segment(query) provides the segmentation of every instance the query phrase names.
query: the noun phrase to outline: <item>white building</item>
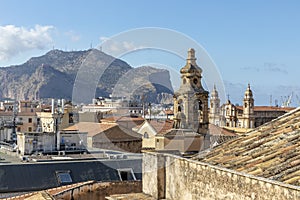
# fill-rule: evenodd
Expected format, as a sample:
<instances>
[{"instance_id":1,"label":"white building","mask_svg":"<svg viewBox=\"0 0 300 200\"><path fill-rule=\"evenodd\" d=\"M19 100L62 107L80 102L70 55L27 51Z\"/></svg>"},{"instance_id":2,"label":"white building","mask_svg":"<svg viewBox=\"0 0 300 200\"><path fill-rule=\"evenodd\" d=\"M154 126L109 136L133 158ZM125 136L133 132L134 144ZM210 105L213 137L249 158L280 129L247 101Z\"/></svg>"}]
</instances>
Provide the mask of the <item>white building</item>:
<instances>
[{"instance_id":1,"label":"white building","mask_svg":"<svg viewBox=\"0 0 300 200\"><path fill-rule=\"evenodd\" d=\"M113 114L116 115L134 115L141 116L143 113L143 106L138 103L133 101L129 101L125 99L119 98L99 98L97 99L93 99L93 104L85 105L83 105L81 111L82 113L89 112L99 112L103 113L103 116L106 117Z\"/></svg>"},{"instance_id":2,"label":"white building","mask_svg":"<svg viewBox=\"0 0 300 200\"><path fill-rule=\"evenodd\" d=\"M69 131L61 131L58 135L53 132L47 132L49 133L43 132L44 133L36 132L17 133L18 149L18 153L22 155L28 155L39 152L44 154L51 153L58 151L74 151L76 150L81 151L86 149L87 145L87 132ZM59 142L58 144L61 148L57 149L57 141Z\"/></svg>"}]
</instances>

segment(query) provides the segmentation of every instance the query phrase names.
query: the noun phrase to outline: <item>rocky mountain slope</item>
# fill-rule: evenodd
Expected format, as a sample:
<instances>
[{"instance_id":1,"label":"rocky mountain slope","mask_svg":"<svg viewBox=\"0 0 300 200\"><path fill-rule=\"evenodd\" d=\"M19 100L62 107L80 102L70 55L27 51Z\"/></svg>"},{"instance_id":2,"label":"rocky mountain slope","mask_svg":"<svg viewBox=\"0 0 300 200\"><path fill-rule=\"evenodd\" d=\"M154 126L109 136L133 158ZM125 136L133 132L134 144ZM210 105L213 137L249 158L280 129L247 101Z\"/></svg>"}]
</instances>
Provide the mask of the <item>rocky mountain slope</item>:
<instances>
[{"instance_id":1,"label":"rocky mountain slope","mask_svg":"<svg viewBox=\"0 0 300 200\"><path fill-rule=\"evenodd\" d=\"M102 96L106 97L110 94L117 96L136 96L141 97L143 94L147 96L148 101L159 103L167 103L172 96L173 90L171 85L169 72L165 70L148 67L133 68L122 60L113 58L113 57L95 49L89 49L91 50L66 52L59 50L53 50L39 57L30 58L25 64L0 68L0 98L32 99L55 98L61 98L72 99L73 86L76 79L78 71L84 69L89 70L84 80L88 82L91 77L100 71L104 72L98 78L96 88L94 92L94 97ZM91 103L91 99L87 102L82 103ZM91 58L90 54L93 54L93 58Z\"/></svg>"}]
</instances>

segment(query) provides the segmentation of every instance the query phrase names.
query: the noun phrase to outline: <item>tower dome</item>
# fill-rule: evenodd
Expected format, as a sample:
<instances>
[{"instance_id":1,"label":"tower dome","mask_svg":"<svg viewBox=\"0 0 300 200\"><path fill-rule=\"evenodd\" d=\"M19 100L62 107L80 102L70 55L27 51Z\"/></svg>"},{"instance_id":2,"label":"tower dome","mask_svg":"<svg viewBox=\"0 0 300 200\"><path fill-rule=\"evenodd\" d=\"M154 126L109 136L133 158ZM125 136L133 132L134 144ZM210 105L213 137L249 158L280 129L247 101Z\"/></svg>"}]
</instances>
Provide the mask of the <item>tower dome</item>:
<instances>
[{"instance_id":1,"label":"tower dome","mask_svg":"<svg viewBox=\"0 0 300 200\"><path fill-rule=\"evenodd\" d=\"M214 99L219 98L218 92L216 88L216 86L215 84L211 93L211 99Z\"/></svg>"},{"instance_id":2,"label":"tower dome","mask_svg":"<svg viewBox=\"0 0 300 200\"><path fill-rule=\"evenodd\" d=\"M245 98L252 98L253 96L252 89L251 91L250 84L248 84L248 86L245 92L245 96L244 94Z\"/></svg>"},{"instance_id":3,"label":"tower dome","mask_svg":"<svg viewBox=\"0 0 300 200\"><path fill-rule=\"evenodd\" d=\"M201 76L202 70L197 64L196 61L197 60L195 56L195 50L192 48L191 47L188 51L188 56L186 60L187 61L185 66L182 68L181 68L180 72L183 73L193 73L198 72Z\"/></svg>"}]
</instances>

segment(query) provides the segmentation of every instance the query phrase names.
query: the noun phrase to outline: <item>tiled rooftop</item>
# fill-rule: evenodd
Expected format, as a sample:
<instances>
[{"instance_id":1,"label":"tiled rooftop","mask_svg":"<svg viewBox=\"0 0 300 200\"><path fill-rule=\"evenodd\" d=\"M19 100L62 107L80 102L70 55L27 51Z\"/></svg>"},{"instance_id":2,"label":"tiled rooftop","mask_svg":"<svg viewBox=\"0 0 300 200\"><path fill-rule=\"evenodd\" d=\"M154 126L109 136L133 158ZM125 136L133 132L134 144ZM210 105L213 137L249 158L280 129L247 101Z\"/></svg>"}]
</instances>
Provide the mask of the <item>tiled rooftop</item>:
<instances>
[{"instance_id":1,"label":"tiled rooftop","mask_svg":"<svg viewBox=\"0 0 300 200\"><path fill-rule=\"evenodd\" d=\"M116 123L121 126L124 127L131 129L134 127L135 127L142 124L145 121L144 118L140 117L121 116L114 116L112 117L101 119L102 122L112 122Z\"/></svg>"},{"instance_id":2,"label":"tiled rooftop","mask_svg":"<svg viewBox=\"0 0 300 200\"><path fill-rule=\"evenodd\" d=\"M99 139L107 140L112 141L118 141L137 140L141 140L141 135L132 131L129 129L122 127L121 127L116 123L110 123L104 122L100 123L90 122L80 122L63 130L68 131L73 131L88 132L88 137L92 137L98 135L99 133Z\"/></svg>"},{"instance_id":3,"label":"tiled rooftop","mask_svg":"<svg viewBox=\"0 0 300 200\"><path fill-rule=\"evenodd\" d=\"M285 107L269 106L254 106L254 111L281 111L288 112L295 109L294 107ZM243 106L236 106L237 109L242 110L243 110Z\"/></svg>"},{"instance_id":4,"label":"tiled rooftop","mask_svg":"<svg viewBox=\"0 0 300 200\"><path fill-rule=\"evenodd\" d=\"M213 124L209 124L209 133L212 135L218 135L233 136L237 136L237 134L235 134L233 130L226 129L222 127L217 126Z\"/></svg>"},{"instance_id":5,"label":"tiled rooftop","mask_svg":"<svg viewBox=\"0 0 300 200\"><path fill-rule=\"evenodd\" d=\"M243 135L238 138L228 141L221 145L213 149L207 154L198 159L205 162L254 175L267 178L294 185L300 186L300 134L300 107L294 110Z\"/></svg>"},{"instance_id":6,"label":"tiled rooftop","mask_svg":"<svg viewBox=\"0 0 300 200\"><path fill-rule=\"evenodd\" d=\"M157 133L158 134L162 134L162 135L167 133L172 129L173 125L173 120L158 120L154 119L152 120L147 120L148 123L154 128ZM141 124L141 125L137 127L139 128L144 124Z\"/></svg>"},{"instance_id":7,"label":"tiled rooftop","mask_svg":"<svg viewBox=\"0 0 300 200\"><path fill-rule=\"evenodd\" d=\"M86 122L80 122L76 124L68 127L63 130L68 131L73 131L88 132L88 136L93 136L100 133L105 131L115 126L119 126L115 123L104 123Z\"/></svg>"}]
</instances>

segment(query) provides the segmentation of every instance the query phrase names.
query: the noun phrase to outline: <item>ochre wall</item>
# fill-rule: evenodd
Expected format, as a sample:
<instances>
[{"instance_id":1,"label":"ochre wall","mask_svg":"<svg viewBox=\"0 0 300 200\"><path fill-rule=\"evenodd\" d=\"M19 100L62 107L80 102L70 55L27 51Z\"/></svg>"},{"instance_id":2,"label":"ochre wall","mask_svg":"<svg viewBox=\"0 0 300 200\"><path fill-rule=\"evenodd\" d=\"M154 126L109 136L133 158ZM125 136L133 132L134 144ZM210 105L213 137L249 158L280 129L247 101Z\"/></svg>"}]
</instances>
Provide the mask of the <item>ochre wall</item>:
<instances>
[{"instance_id":1,"label":"ochre wall","mask_svg":"<svg viewBox=\"0 0 300 200\"><path fill-rule=\"evenodd\" d=\"M151 153L145 153L143 157L143 192L151 195L156 198L163 198L171 200L193 200L197 199L214 200L221 200L225 199L232 200L254 200L258 199L263 200L267 200L300 199L300 187L298 187L242 173L236 172L231 170L210 165L209 164L182 158L176 156ZM163 185L158 183L166 183Z\"/></svg>"}]
</instances>

